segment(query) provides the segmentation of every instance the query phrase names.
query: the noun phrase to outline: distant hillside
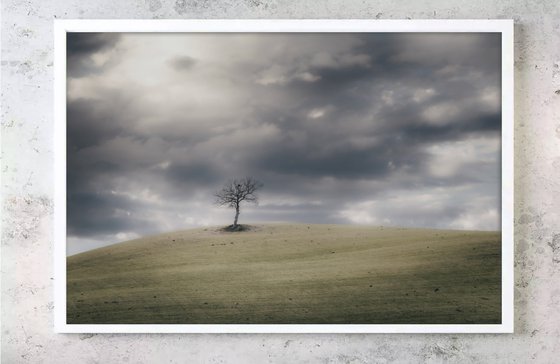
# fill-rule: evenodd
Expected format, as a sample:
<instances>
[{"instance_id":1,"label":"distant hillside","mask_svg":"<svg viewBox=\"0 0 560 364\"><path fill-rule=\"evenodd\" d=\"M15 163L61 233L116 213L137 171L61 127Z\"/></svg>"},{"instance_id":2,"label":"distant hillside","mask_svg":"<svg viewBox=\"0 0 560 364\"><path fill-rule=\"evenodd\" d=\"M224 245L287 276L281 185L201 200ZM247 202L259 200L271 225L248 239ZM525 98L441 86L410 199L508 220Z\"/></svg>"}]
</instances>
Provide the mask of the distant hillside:
<instances>
[{"instance_id":1,"label":"distant hillside","mask_svg":"<svg viewBox=\"0 0 560 364\"><path fill-rule=\"evenodd\" d=\"M215 228L188 230L139 239L102 248L69 257L67 265L68 323L95 324L111 323L150 324L241 323L266 324L301 324L322 323L345 324L431 324L499 323L501 316L501 249L500 232L454 231L333 225L257 225L250 231L227 233Z\"/></svg>"}]
</instances>

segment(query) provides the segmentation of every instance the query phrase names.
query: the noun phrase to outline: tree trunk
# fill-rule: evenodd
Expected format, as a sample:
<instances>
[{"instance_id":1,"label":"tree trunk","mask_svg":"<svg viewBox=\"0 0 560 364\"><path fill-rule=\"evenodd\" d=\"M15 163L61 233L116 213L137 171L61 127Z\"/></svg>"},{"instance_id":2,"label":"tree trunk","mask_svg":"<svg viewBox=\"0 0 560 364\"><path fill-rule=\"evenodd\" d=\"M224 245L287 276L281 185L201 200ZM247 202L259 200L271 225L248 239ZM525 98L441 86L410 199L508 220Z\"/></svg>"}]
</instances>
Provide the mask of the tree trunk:
<instances>
[{"instance_id":1,"label":"tree trunk","mask_svg":"<svg viewBox=\"0 0 560 364\"><path fill-rule=\"evenodd\" d=\"M236 206L236 211L233 227L236 228L237 226L238 219L240 212L239 206Z\"/></svg>"}]
</instances>

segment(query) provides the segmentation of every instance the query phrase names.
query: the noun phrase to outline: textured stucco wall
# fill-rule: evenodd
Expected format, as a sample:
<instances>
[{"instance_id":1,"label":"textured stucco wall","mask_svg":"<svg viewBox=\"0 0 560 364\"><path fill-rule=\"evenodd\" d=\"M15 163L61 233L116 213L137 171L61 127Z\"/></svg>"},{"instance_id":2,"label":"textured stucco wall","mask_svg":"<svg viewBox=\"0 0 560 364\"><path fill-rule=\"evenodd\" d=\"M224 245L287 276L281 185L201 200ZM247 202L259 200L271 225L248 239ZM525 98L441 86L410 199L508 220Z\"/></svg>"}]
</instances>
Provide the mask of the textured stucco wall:
<instances>
[{"instance_id":1,"label":"textured stucco wall","mask_svg":"<svg viewBox=\"0 0 560 364\"><path fill-rule=\"evenodd\" d=\"M2 271L2 363L147 363L322 362L326 363L413 362L555 363L560 360L560 153L560 4L555 0L537 1L443 0L399 2L392 0L375 1L361 0L330 1L200 0L91 0L3 0L2 5ZM52 333L53 294L52 290L53 206L53 120L52 111L53 51L52 22L54 18L430 18L515 18L515 81L516 85L515 132L515 215L516 253L515 257L516 333L512 335L145 335L56 335Z\"/></svg>"}]
</instances>

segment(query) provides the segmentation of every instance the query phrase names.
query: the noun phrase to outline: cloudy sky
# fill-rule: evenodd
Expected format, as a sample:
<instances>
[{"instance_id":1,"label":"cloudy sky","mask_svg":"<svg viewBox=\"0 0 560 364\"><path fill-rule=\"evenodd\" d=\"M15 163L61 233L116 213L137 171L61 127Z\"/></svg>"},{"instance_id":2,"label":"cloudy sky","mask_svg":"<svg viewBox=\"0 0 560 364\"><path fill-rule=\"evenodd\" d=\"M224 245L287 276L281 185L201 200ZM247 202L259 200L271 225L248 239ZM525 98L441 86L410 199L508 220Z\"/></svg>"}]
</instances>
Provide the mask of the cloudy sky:
<instances>
[{"instance_id":1,"label":"cloudy sky","mask_svg":"<svg viewBox=\"0 0 560 364\"><path fill-rule=\"evenodd\" d=\"M213 194L229 177L253 176L264 183L258 206L243 207L240 223L274 222L331 223L493 230L500 230L500 70L501 57L500 34L429 34L425 33L317 34L158 34L70 33L68 37L68 254L72 254L140 236L201 226L232 224L234 211L213 205Z\"/></svg>"}]
</instances>

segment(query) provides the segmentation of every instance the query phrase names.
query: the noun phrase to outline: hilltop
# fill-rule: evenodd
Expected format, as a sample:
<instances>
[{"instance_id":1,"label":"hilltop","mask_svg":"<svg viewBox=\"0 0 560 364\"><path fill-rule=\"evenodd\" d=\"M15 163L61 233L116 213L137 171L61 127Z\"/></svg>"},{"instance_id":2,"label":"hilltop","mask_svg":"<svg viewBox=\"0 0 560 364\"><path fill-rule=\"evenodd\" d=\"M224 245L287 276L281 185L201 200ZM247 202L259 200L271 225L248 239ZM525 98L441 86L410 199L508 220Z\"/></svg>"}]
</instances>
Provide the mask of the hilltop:
<instances>
[{"instance_id":1,"label":"hilltop","mask_svg":"<svg viewBox=\"0 0 560 364\"><path fill-rule=\"evenodd\" d=\"M166 324L212 323L221 324L289 324L325 323L340 324L368 323L383 324L431 324L499 323L501 318L501 239L500 232L462 231L334 225L271 224L252 226L248 231L226 232L217 228L202 228L165 234L129 241L67 257L68 323L95 324L109 323Z\"/></svg>"}]
</instances>

